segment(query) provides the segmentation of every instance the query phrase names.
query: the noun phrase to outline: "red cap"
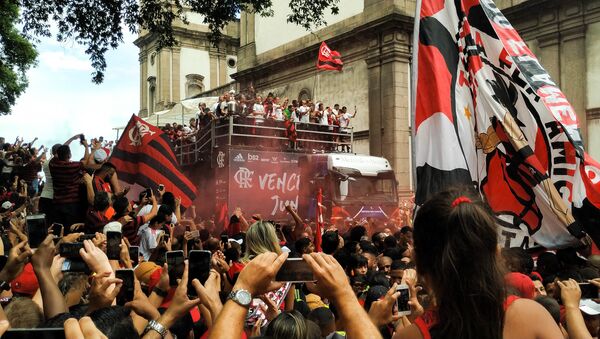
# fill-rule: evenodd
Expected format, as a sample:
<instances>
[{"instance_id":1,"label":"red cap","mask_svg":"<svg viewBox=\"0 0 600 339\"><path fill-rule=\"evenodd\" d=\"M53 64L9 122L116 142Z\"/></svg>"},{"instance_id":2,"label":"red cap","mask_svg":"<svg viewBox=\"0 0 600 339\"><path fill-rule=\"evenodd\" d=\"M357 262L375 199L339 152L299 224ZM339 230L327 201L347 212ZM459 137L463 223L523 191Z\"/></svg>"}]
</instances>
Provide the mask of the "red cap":
<instances>
[{"instance_id":1,"label":"red cap","mask_svg":"<svg viewBox=\"0 0 600 339\"><path fill-rule=\"evenodd\" d=\"M524 298L533 299L535 294L535 287L533 282L530 277L521 273L516 272L512 272L505 275L505 282L508 287L512 287L518 291L521 295L520 296Z\"/></svg>"},{"instance_id":2,"label":"red cap","mask_svg":"<svg viewBox=\"0 0 600 339\"><path fill-rule=\"evenodd\" d=\"M15 279L11 282L10 286L13 293L17 293L33 297L37 291L39 287L38 281L33 269L31 263L27 263L24 268L21 274Z\"/></svg>"}]
</instances>

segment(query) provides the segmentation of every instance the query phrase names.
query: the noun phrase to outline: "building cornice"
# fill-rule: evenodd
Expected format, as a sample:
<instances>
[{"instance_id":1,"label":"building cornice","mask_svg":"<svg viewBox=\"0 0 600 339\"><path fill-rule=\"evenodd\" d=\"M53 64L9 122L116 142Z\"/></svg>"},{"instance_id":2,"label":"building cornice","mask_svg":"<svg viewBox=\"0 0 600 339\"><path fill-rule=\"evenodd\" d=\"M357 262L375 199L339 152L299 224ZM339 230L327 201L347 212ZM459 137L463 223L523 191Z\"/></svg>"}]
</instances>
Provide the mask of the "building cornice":
<instances>
[{"instance_id":1,"label":"building cornice","mask_svg":"<svg viewBox=\"0 0 600 339\"><path fill-rule=\"evenodd\" d=\"M391 41L384 42L382 46L386 45L389 51L377 57L392 57L408 60L410 48L410 35L414 26L413 18L399 13L391 13L378 19L368 22L348 31L328 39L328 44L341 46L351 44L362 43L367 47L369 41L382 34L392 35ZM284 53L284 55L233 74L232 77L238 81L254 78L259 74L279 74L281 69L289 69L290 65L301 65L301 67L290 74L283 75L269 82L273 84L301 78L316 71L313 63L306 61L316 59L320 43L319 42L292 52ZM370 48L362 48L360 51L343 55L344 63L348 65L355 61L367 58ZM393 39L398 34L405 34L408 38ZM255 83L256 88L261 85Z\"/></svg>"}]
</instances>

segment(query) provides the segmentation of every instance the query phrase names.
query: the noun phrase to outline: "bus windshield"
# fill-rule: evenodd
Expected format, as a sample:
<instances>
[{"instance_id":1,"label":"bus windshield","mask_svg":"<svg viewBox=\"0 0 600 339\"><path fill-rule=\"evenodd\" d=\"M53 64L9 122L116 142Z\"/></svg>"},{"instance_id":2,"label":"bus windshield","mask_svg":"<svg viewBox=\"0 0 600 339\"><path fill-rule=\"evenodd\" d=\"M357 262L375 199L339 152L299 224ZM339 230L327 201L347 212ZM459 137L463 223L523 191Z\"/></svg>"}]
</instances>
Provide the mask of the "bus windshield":
<instances>
[{"instance_id":1,"label":"bus windshield","mask_svg":"<svg viewBox=\"0 0 600 339\"><path fill-rule=\"evenodd\" d=\"M367 177L361 176L353 176L344 181L339 181L338 191L337 189L338 196L341 201L358 201L375 200L379 202L394 202L397 200L395 186L395 180L391 178Z\"/></svg>"}]
</instances>

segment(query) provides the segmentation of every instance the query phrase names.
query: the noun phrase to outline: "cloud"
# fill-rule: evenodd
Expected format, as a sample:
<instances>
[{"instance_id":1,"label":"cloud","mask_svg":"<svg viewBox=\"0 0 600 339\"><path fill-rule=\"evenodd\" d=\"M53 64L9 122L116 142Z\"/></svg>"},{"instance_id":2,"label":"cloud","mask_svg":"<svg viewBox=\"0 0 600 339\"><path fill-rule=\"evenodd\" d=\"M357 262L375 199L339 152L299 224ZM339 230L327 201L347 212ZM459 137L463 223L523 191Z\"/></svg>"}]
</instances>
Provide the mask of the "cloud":
<instances>
[{"instance_id":1,"label":"cloud","mask_svg":"<svg viewBox=\"0 0 600 339\"><path fill-rule=\"evenodd\" d=\"M42 52L39 58L43 66L47 67L53 71L62 70L91 71L92 69L91 65L89 60L85 59L81 59L77 57L72 55L66 54L62 51L49 51L47 52Z\"/></svg>"}]
</instances>

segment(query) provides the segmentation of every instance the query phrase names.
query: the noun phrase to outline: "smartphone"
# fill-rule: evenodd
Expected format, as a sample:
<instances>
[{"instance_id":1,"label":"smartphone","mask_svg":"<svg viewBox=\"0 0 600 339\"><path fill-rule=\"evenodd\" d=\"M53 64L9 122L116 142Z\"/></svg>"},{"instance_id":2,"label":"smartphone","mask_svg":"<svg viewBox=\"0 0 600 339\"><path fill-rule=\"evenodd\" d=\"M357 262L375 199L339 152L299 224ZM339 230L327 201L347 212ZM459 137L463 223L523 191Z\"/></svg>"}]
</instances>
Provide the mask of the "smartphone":
<instances>
[{"instance_id":1,"label":"smartphone","mask_svg":"<svg viewBox=\"0 0 600 339\"><path fill-rule=\"evenodd\" d=\"M6 255L0 255L0 272L3 269L6 264L8 260L8 256Z\"/></svg>"},{"instance_id":2,"label":"smartphone","mask_svg":"<svg viewBox=\"0 0 600 339\"><path fill-rule=\"evenodd\" d=\"M166 233L164 233L162 239L165 243L169 241L170 235Z\"/></svg>"},{"instance_id":3,"label":"smartphone","mask_svg":"<svg viewBox=\"0 0 600 339\"><path fill-rule=\"evenodd\" d=\"M5 339L65 339L64 328L60 327L61 328L12 328L5 332L2 338Z\"/></svg>"},{"instance_id":4,"label":"smartphone","mask_svg":"<svg viewBox=\"0 0 600 339\"><path fill-rule=\"evenodd\" d=\"M138 265L139 263L139 246L130 246L129 249L129 254L131 261L132 259L132 264L134 267Z\"/></svg>"},{"instance_id":5,"label":"smartphone","mask_svg":"<svg viewBox=\"0 0 600 339\"><path fill-rule=\"evenodd\" d=\"M74 258L80 258L80 254L79 250L84 247L83 243L81 242L77 242L75 243L63 243L61 244L59 249L59 253L61 257L69 258L73 259Z\"/></svg>"},{"instance_id":6,"label":"smartphone","mask_svg":"<svg viewBox=\"0 0 600 339\"><path fill-rule=\"evenodd\" d=\"M145 191L145 195L149 200L152 195L152 190L151 188L147 188Z\"/></svg>"},{"instance_id":7,"label":"smartphone","mask_svg":"<svg viewBox=\"0 0 600 339\"><path fill-rule=\"evenodd\" d=\"M44 240L48 234L48 231L44 214L39 214L35 215L30 215L26 217L26 221L27 225L29 246L32 248L37 248Z\"/></svg>"},{"instance_id":8,"label":"smartphone","mask_svg":"<svg viewBox=\"0 0 600 339\"><path fill-rule=\"evenodd\" d=\"M100 136L98 140L101 142L105 141L104 140L103 136Z\"/></svg>"},{"instance_id":9,"label":"smartphone","mask_svg":"<svg viewBox=\"0 0 600 339\"><path fill-rule=\"evenodd\" d=\"M107 239L107 244L106 253L109 260L119 260L120 258L120 246L122 237L122 233L120 232L110 232L110 231L106 233Z\"/></svg>"},{"instance_id":10,"label":"smartphone","mask_svg":"<svg viewBox=\"0 0 600 339\"><path fill-rule=\"evenodd\" d=\"M59 237L59 239L62 233L63 233L64 227L62 224L58 223L54 223L50 226L49 231L49 233L53 234L55 238Z\"/></svg>"},{"instance_id":11,"label":"smartphone","mask_svg":"<svg viewBox=\"0 0 600 339\"><path fill-rule=\"evenodd\" d=\"M296 283L305 282L310 282L315 281L312 269L309 265L304 259L300 258L288 258L276 274L275 281L284 282L292 282Z\"/></svg>"},{"instance_id":12,"label":"smartphone","mask_svg":"<svg viewBox=\"0 0 600 339\"><path fill-rule=\"evenodd\" d=\"M158 186L158 190L161 191L163 191L165 187L163 184L159 184Z\"/></svg>"},{"instance_id":13,"label":"smartphone","mask_svg":"<svg viewBox=\"0 0 600 339\"><path fill-rule=\"evenodd\" d=\"M84 261L80 259L66 259L63 263L61 271L64 272L76 272L91 273L89 269Z\"/></svg>"},{"instance_id":14,"label":"smartphone","mask_svg":"<svg viewBox=\"0 0 600 339\"><path fill-rule=\"evenodd\" d=\"M398 311L398 315L402 316L411 314L411 309L409 304L408 304L410 297L409 289L408 285L404 284L402 284L398 286L396 291L401 293L400 294L397 300L396 305Z\"/></svg>"},{"instance_id":15,"label":"smartphone","mask_svg":"<svg viewBox=\"0 0 600 339\"><path fill-rule=\"evenodd\" d=\"M227 244L229 239L227 234L222 234L221 237L221 242L225 245Z\"/></svg>"},{"instance_id":16,"label":"smartphone","mask_svg":"<svg viewBox=\"0 0 600 339\"><path fill-rule=\"evenodd\" d=\"M84 134L80 134L79 138L80 140L80 142L82 145L85 140L85 136Z\"/></svg>"},{"instance_id":17,"label":"smartphone","mask_svg":"<svg viewBox=\"0 0 600 339\"><path fill-rule=\"evenodd\" d=\"M81 235L78 239L79 242L83 242L85 240L92 240L94 239L96 235L94 234L83 234L85 235Z\"/></svg>"},{"instance_id":18,"label":"smartphone","mask_svg":"<svg viewBox=\"0 0 600 339\"><path fill-rule=\"evenodd\" d=\"M209 277L210 270L211 256L211 251L197 250L193 250L189 252L188 269L188 296L197 296L196 290L192 284L193 279L198 279L203 285Z\"/></svg>"},{"instance_id":19,"label":"smartphone","mask_svg":"<svg viewBox=\"0 0 600 339\"><path fill-rule=\"evenodd\" d=\"M184 255L183 251L179 250L180 251L170 251L166 252L166 261L168 265L168 269L169 279L170 286L178 286L177 279L181 279L185 267L184 260Z\"/></svg>"},{"instance_id":20,"label":"smartphone","mask_svg":"<svg viewBox=\"0 0 600 339\"><path fill-rule=\"evenodd\" d=\"M590 283L579 283L579 286L581 290L581 299L596 299L600 297L599 294L598 287Z\"/></svg>"},{"instance_id":21,"label":"smartphone","mask_svg":"<svg viewBox=\"0 0 600 339\"><path fill-rule=\"evenodd\" d=\"M118 294L116 300L117 305L122 306L126 303L133 300L134 296L134 271L131 269L117 269L115 272L115 278L123 280L122 285Z\"/></svg>"}]
</instances>

